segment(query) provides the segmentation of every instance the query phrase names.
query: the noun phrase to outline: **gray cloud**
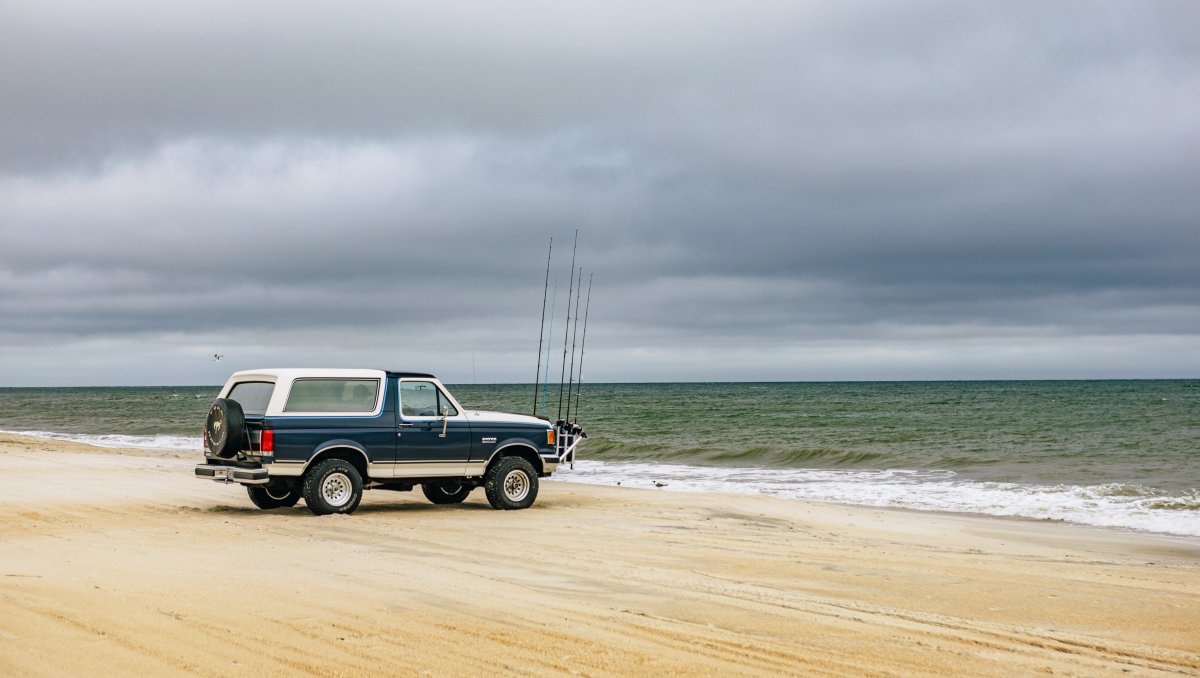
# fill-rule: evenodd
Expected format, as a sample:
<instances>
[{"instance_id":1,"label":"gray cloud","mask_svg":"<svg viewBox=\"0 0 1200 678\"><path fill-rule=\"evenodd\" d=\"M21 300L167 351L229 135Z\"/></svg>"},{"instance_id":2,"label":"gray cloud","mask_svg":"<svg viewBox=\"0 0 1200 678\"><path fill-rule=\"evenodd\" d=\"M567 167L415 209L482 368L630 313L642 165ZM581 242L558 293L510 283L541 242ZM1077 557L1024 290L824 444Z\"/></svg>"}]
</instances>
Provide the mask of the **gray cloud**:
<instances>
[{"instance_id":1,"label":"gray cloud","mask_svg":"<svg viewBox=\"0 0 1200 678\"><path fill-rule=\"evenodd\" d=\"M432 4L353 3L344 7L173 3L164 7L47 3L0 9L0 255L0 367L13 383L105 382L134 372L143 382L220 381L192 362L216 351L276 363L372 361L460 371L464 354L484 355L494 380L523 380L534 348L547 236L555 235L560 331L570 234L580 227L585 270L597 273L592 347L596 379L1192 376L1200 350L1200 233L1194 187L1200 164L1200 14L1190 3L861 3L838 4L612 3L455 8ZM147 355L115 367L94 356Z\"/></svg>"}]
</instances>

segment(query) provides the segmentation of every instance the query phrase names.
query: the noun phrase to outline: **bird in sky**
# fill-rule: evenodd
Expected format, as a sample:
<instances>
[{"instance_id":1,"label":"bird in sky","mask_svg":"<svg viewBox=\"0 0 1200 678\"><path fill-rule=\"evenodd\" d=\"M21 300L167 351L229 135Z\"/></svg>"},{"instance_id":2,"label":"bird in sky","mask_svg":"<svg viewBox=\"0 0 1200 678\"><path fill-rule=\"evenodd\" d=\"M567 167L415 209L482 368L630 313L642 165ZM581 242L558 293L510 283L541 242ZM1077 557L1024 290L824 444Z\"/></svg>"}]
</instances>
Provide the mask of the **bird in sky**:
<instances>
[{"instance_id":1,"label":"bird in sky","mask_svg":"<svg viewBox=\"0 0 1200 678\"><path fill-rule=\"evenodd\" d=\"M221 354L213 354L212 358L213 362L220 362L224 356Z\"/></svg>"}]
</instances>

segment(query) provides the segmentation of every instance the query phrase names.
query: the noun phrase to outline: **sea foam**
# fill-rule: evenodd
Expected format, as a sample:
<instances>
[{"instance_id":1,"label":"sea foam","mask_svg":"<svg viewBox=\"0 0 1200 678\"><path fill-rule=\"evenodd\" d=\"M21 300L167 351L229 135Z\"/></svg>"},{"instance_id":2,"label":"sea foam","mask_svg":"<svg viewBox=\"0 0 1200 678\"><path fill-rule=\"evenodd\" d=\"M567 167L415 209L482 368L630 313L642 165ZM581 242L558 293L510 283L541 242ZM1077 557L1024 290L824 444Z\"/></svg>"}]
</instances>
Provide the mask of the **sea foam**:
<instances>
[{"instance_id":1,"label":"sea foam","mask_svg":"<svg viewBox=\"0 0 1200 678\"><path fill-rule=\"evenodd\" d=\"M157 450L190 450L199 452L204 448L201 436L155 435L88 434L77 434L42 431L5 431L0 432L26 436L81 443L100 447Z\"/></svg>"},{"instance_id":2,"label":"sea foam","mask_svg":"<svg viewBox=\"0 0 1200 678\"><path fill-rule=\"evenodd\" d=\"M1200 494L1195 490L1169 494L1148 487L1112 484L1088 486L980 482L960 478L954 471L889 469L885 470L739 468L581 460L574 469L555 474L555 479L581 483L649 487L661 482L663 490L752 494L835 503L1063 521L1102 527L1118 528L1186 536L1200 536Z\"/></svg>"}]
</instances>

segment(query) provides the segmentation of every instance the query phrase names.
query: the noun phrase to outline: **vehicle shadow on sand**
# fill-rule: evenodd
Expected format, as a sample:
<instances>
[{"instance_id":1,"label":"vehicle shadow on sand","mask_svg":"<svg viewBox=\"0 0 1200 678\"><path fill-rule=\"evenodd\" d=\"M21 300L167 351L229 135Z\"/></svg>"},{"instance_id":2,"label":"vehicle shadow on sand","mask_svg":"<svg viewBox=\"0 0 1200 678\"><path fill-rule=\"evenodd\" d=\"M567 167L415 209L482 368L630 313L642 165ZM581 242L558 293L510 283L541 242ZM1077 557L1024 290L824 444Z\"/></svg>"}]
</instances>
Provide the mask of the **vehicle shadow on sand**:
<instances>
[{"instance_id":1,"label":"vehicle shadow on sand","mask_svg":"<svg viewBox=\"0 0 1200 678\"><path fill-rule=\"evenodd\" d=\"M351 515L374 514L420 513L459 511L495 511L486 501L478 502L467 501L461 504L441 505L415 502L375 502L360 504ZM206 509L208 513L236 514L241 516L258 515L300 515L316 517L301 503L291 508L262 509L252 506L217 505Z\"/></svg>"}]
</instances>

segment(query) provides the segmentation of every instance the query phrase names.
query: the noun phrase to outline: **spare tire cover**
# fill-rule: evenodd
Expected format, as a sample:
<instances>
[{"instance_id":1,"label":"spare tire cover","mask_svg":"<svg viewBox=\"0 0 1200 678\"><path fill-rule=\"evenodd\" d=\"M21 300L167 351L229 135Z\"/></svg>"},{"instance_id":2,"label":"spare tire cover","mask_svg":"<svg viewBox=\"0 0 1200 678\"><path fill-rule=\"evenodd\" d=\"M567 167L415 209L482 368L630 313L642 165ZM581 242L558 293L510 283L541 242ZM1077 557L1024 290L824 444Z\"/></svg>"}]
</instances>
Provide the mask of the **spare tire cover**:
<instances>
[{"instance_id":1,"label":"spare tire cover","mask_svg":"<svg viewBox=\"0 0 1200 678\"><path fill-rule=\"evenodd\" d=\"M214 455L224 458L231 458L238 452L245 435L245 424L244 413L239 403L234 400L218 398L214 402L208 413L204 432L206 448Z\"/></svg>"}]
</instances>

